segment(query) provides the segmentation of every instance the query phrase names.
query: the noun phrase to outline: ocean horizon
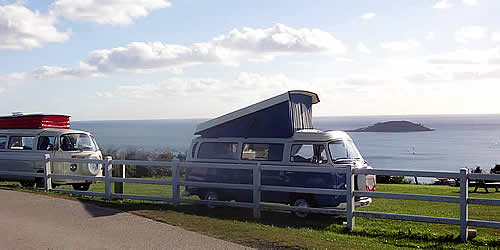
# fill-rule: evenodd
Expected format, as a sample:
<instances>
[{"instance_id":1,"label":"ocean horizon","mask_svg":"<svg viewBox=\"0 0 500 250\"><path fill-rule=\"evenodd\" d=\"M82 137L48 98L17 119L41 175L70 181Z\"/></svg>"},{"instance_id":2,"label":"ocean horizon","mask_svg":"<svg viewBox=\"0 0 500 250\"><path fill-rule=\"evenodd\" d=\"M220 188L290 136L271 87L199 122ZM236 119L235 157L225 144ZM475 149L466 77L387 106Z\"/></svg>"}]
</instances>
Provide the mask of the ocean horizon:
<instances>
[{"instance_id":1,"label":"ocean horizon","mask_svg":"<svg viewBox=\"0 0 500 250\"><path fill-rule=\"evenodd\" d=\"M480 165L483 169L488 170L500 161L500 114L474 115L395 115L373 116L321 116L313 118L313 124L316 129L325 130L350 130L368 126L378 122L394 120L405 120L420 124L435 129L435 131L394 133L354 132L349 133L354 140L362 155L374 168L389 169L457 171L461 168L473 168ZM184 152L188 150L196 125L209 119L157 119L153 120L113 120L91 121L71 121L71 128L89 131L95 135L100 146L104 148L115 148L123 150L130 148L137 148L147 151L161 151Z\"/></svg>"}]
</instances>

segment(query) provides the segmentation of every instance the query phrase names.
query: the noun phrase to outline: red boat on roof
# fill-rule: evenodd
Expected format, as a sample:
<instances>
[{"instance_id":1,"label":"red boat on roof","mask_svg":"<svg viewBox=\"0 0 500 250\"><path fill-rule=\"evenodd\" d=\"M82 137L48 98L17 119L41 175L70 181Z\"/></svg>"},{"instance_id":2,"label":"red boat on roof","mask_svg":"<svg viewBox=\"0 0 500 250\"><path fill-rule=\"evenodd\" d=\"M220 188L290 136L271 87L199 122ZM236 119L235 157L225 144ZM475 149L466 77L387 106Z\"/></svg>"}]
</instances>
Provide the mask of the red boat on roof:
<instances>
[{"instance_id":1,"label":"red boat on roof","mask_svg":"<svg viewBox=\"0 0 500 250\"><path fill-rule=\"evenodd\" d=\"M47 128L68 129L70 128L69 115L51 114L25 114L17 112L11 115L7 116L0 116L0 129L40 129Z\"/></svg>"}]
</instances>

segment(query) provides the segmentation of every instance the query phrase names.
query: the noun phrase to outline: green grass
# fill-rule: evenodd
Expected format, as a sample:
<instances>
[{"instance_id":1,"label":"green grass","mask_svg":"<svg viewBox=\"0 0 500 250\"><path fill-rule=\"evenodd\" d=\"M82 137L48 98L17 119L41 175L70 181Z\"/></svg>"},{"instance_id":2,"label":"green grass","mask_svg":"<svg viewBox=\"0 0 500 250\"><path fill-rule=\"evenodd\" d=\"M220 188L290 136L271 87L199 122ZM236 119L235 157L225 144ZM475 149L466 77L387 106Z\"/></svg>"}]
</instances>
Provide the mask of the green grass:
<instances>
[{"instance_id":1,"label":"green grass","mask_svg":"<svg viewBox=\"0 0 500 250\"><path fill-rule=\"evenodd\" d=\"M364 218L356 217L356 230L347 233L343 224L346 217L319 215L304 220L292 217L288 213L263 211L261 220L255 220L250 209L223 207L209 209L204 206L190 205L173 206L166 203L130 200L106 202L100 198L84 197L56 194L60 196L119 209L222 239L258 248L334 249L373 249L416 248L465 249L474 248L500 248L500 230L479 228L477 237L466 244L460 243L458 226ZM372 205L357 210L456 218L460 217L458 204L384 199L374 199ZM454 196L459 196L459 188L446 186L379 184L376 190L380 192L409 193ZM167 186L125 183L125 192L129 194L171 196L171 187ZM474 219L496 221L500 221L500 206L471 205L469 209L469 218ZM500 199L500 192L470 193L471 197ZM91 191L103 192L104 188L102 183L92 184Z\"/></svg>"}]
</instances>

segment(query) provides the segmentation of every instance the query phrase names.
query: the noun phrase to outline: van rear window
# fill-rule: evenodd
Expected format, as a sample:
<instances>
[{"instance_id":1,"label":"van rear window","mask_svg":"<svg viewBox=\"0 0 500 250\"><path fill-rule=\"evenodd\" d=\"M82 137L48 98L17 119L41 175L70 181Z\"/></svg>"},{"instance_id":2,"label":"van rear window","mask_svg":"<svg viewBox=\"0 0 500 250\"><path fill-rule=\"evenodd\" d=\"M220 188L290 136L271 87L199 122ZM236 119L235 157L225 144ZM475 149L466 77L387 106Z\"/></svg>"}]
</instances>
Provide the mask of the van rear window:
<instances>
[{"instance_id":1,"label":"van rear window","mask_svg":"<svg viewBox=\"0 0 500 250\"><path fill-rule=\"evenodd\" d=\"M281 161L283 157L283 152L284 144L278 144L256 143L247 143L243 145L242 155L241 159L246 160L252 160L275 161Z\"/></svg>"},{"instance_id":2,"label":"van rear window","mask_svg":"<svg viewBox=\"0 0 500 250\"><path fill-rule=\"evenodd\" d=\"M30 136L11 136L9 140L9 149L14 150L31 150L33 149L34 141L34 137Z\"/></svg>"},{"instance_id":3,"label":"van rear window","mask_svg":"<svg viewBox=\"0 0 500 250\"><path fill-rule=\"evenodd\" d=\"M215 142L205 142L200 145L198 152L198 158L209 159L237 159L237 143Z\"/></svg>"}]
</instances>

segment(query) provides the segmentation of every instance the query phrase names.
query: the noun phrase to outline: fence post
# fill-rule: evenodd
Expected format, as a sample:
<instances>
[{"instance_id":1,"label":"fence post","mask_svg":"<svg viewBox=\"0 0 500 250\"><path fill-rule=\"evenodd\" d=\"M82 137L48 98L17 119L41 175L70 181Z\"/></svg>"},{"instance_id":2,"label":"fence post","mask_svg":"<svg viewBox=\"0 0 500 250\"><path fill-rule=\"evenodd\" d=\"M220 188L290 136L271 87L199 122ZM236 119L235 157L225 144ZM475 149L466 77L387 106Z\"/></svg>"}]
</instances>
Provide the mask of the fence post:
<instances>
[{"instance_id":1,"label":"fence post","mask_svg":"<svg viewBox=\"0 0 500 250\"><path fill-rule=\"evenodd\" d=\"M123 194L124 194L124 183L122 182L115 182L113 183L114 189L114 193ZM122 164L120 168L115 168L115 177L124 178L125 178L125 164Z\"/></svg>"},{"instance_id":2,"label":"fence post","mask_svg":"<svg viewBox=\"0 0 500 250\"><path fill-rule=\"evenodd\" d=\"M461 170L460 168L460 231L461 241L466 242L468 238L468 225L467 227L468 219L468 206L467 202L468 198L468 189L469 185L468 180L468 175L467 170L466 168L462 168Z\"/></svg>"},{"instance_id":3,"label":"fence post","mask_svg":"<svg viewBox=\"0 0 500 250\"><path fill-rule=\"evenodd\" d=\"M346 166L346 211L347 223L347 227L349 230L353 230L355 225L354 211L355 209L355 201L354 190L355 184L352 166Z\"/></svg>"},{"instance_id":4,"label":"fence post","mask_svg":"<svg viewBox=\"0 0 500 250\"><path fill-rule=\"evenodd\" d=\"M112 158L111 156L107 156L106 155L104 164L105 178L105 199L107 200L111 200L112 192L112 185L111 181L112 173L112 165L111 160L112 162Z\"/></svg>"},{"instance_id":5,"label":"fence post","mask_svg":"<svg viewBox=\"0 0 500 250\"><path fill-rule=\"evenodd\" d=\"M173 202L171 202L175 205L179 205L180 189L178 184L179 176L179 172L180 174L179 167L179 162L175 162L173 166L172 167L172 193L173 191L172 198Z\"/></svg>"},{"instance_id":6,"label":"fence post","mask_svg":"<svg viewBox=\"0 0 500 250\"><path fill-rule=\"evenodd\" d=\"M51 165L50 156L49 154L45 154L44 156L45 160L44 169L44 178L45 190L48 191L52 190L52 183L50 175L51 175Z\"/></svg>"},{"instance_id":7,"label":"fence post","mask_svg":"<svg viewBox=\"0 0 500 250\"><path fill-rule=\"evenodd\" d=\"M253 171L253 214L254 218L260 218L261 215L260 212L261 192L260 190L261 182L261 167L260 169L261 163L256 163L258 164L254 166Z\"/></svg>"}]
</instances>

